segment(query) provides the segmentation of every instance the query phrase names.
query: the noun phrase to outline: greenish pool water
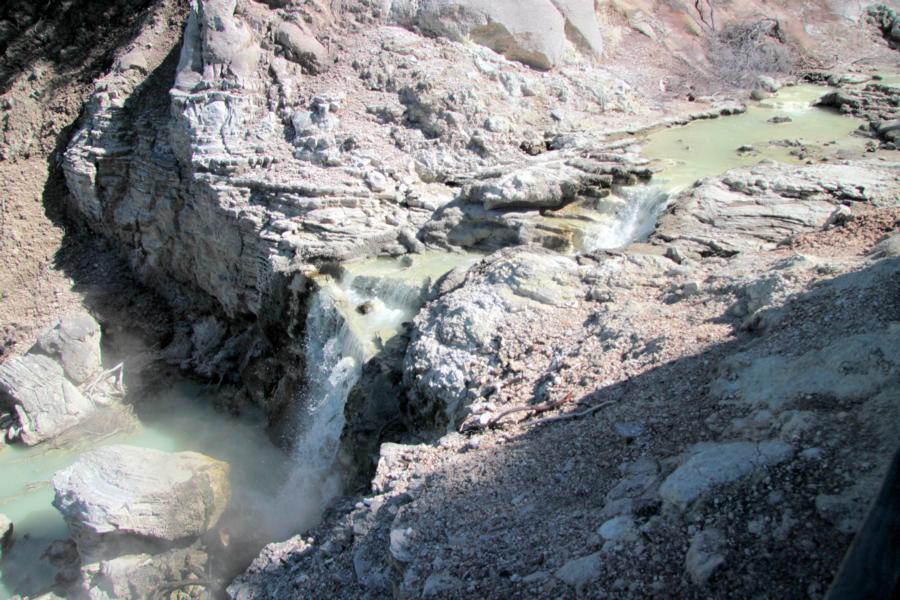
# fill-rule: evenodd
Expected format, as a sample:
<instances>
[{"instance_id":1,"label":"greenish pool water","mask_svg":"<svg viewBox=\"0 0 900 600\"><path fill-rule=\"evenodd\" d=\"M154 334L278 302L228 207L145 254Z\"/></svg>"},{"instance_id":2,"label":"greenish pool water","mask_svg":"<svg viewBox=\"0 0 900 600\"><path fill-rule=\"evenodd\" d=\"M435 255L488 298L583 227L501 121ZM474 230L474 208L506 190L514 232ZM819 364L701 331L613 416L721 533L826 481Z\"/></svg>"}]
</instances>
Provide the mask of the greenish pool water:
<instances>
[{"instance_id":1,"label":"greenish pool water","mask_svg":"<svg viewBox=\"0 0 900 600\"><path fill-rule=\"evenodd\" d=\"M125 444L168 451L197 451L230 463L233 492L237 500L264 511L265 498L273 496L287 471L287 457L266 438L261 420L247 415L235 418L214 409L210 395L200 386L192 383L180 382L141 404L140 419L117 418L93 428L74 441L57 444L51 442L33 447L9 446L0 451L0 510L15 523L16 542L0 563L0 599L16 595L38 595L54 584L55 569L41 556L52 541L68 537L66 525L58 512L52 506L53 494L51 479L57 471L73 463L82 452L109 444Z\"/></svg>"},{"instance_id":2,"label":"greenish pool water","mask_svg":"<svg viewBox=\"0 0 900 600\"><path fill-rule=\"evenodd\" d=\"M714 119L695 121L682 127L664 129L650 133L641 153L661 169L654 177L653 183L663 187L668 194L688 187L701 178L718 175L730 169L757 164L766 159L799 165L807 160L791 153L798 150L797 142L815 151L811 156L838 157L841 152L863 152L867 139L853 134L863 121L840 114L834 110L815 107L813 103L828 92L828 88L810 84L783 88L775 97L759 102L751 102L744 114ZM771 120L780 117L790 118L789 122L776 123ZM753 151L739 152L739 147L752 145Z\"/></svg>"},{"instance_id":3,"label":"greenish pool water","mask_svg":"<svg viewBox=\"0 0 900 600\"><path fill-rule=\"evenodd\" d=\"M719 175L733 168L756 165L764 159L799 165L809 160L831 160L864 152L867 138L853 134L863 121L812 104L830 90L826 87L811 85L785 87L773 97L760 102L750 102L744 114L694 121L684 126L660 129L646 135L641 153L657 172L649 183L615 188L610 196L597 200L577 202L559 211L549 212L542 217L546 224L568 233L572 241L570 252L589 252L622 247L632 242L646 239L652 232L669 199L702 178Z\"/></svg>"}]
</instances>

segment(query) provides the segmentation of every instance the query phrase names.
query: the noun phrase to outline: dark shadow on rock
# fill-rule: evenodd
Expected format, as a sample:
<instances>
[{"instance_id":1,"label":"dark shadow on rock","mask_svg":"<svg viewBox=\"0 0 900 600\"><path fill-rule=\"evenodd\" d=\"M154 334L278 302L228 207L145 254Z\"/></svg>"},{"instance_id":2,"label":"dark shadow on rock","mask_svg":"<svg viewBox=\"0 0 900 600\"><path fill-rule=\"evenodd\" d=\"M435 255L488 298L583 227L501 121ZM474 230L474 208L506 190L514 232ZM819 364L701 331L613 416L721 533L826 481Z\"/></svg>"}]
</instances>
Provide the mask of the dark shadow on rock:
<instances>
[{"instance_id":1,"label":"dark shadow on rock","mask_svg":"<svg viewBox=\"0 0 900 600\"><path fill-rule=\"evenodd\" d=\"M63 72L68 71L89 78L94 74L106 71L116 50L134 34L133 28L141 19L142 13L156 0L117 0L112 2L101 0L9 0L0 6L0 93L5 93L18 75L28 71L39 61L47 61L58 64ZM97 37L111 34L112 39Z\"/></svg>"}]
</instances>

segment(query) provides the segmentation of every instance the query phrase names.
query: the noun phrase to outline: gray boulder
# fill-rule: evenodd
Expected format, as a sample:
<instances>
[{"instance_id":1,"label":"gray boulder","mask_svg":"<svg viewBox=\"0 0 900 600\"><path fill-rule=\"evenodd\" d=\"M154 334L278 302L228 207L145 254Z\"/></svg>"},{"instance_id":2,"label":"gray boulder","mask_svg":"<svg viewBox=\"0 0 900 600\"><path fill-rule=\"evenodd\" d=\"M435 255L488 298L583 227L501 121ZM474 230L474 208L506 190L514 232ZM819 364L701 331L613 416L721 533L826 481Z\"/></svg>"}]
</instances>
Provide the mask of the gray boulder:
<instances>
[{"instance_id":1,"label":"gray boulder","mask_svg":"<svg viewBox=\"0 0 900 600\"><path fill-rule=\"evenodd\" d=\"M316 38L293 23L283 22L278 27L276 33L276 40L283 49L287 58L299 64L307 71L314 74L322 72L327 68L328 58L328 51Z\"/></svg>"},{"instance_id":2,"label":"gray boulder","mask_svg":"<svg viewBox=\"0 0 900 600\"><path fill-rule=\"evenodd\" d=\"M82 384L101 369L101 350L100 346L101 334L100 326L92 316L86 313L73 313L63 317L43 333L38 340L37 345L42 352L57 359L65 370L67 378L76 384Z\"/></svg>"},{"instance_id":3,"label":"gray boulder","mask_svg":"<svg viewBox=\"0 0 900 600\"><path fill-rule=\"evenodd\" d=\"M596 580L600 578L602 563L600 553L594 553L592 554L571 560L566 563L555 573L556 577L576 589L580 589Z\"/></svg>"},{"instance_id":4,"label":"gray boulder","mask_svg":"<svg viewBox=\"0 0 900 600\"><path fill-rule=\"evenodd\" d=\"M706 584L709 579L718 568L724 564L725 560L722 550L724 543L724 537L718 530L710 529L698 533L693 537L688 551L686 555L685 564L686 571L694 583L701 586Z\"/></svg>"},{"instance_id":5,"label":"gray boulder","mask_svg":"<svg viewBox=\"0 0 900 600\"><path fill-rule=\"evenodd\" d=\"M892 233L877 243L873 248L871 254L872 258L890 258L900 256L900 233Z\"/></svg>"},{"instance_id":6,"label":"gray boulder","mask_svg":"<svg viewBox=\"0 0 900 600\"><path fill-rule=\"evenodd\" d=\"M51 357L39 354L29 354L20 357L16 357L0 366L0 402L5 402L16 414L19 422L17 436L24 444L31 446L52 438L78 424L96 410L97 406L91 399L83 395L65 376L62 366Z\"/></svg>"},{"instance_id":7,"label":"gray boulder","mask_svg":"<svg viewBox=\"0 0 900 600\"><path fill-rule=\"evenodd\" d=\"M195 452L168 453L156 450L119 445L100 448L84 454L71 466L57 473L53 480L55 493L54 506L63 514L83 561L99 556L119 555L131 552L143 542L159 545L197 538L215 525L222 514L230 497L227 464Z\"/></svg>"},{"instance_id":8,"label":"gray boulder","mask_svg":"<svg viewBox=\"0 0 900 600\"><path fill-rule=\"evenodd\" d=\"M675 506L685 507L717 486L734 482L758 469L784 462L793 456L794 448L783 441L768 441L759 443L745 442L715 443L702 443L695 445L689 453L689 458L671 474L662 484L659 491L663 500Z\"/></svg>"},{"instance_id":9,"label":"gray boulder","mask_svg":"<svg viewBox=\"0 0 900 600\"><path fill-rule=\"evenodd\" d=\"M592 0L424 0L420 2L405 0L395 0L389 3L393 17L404 25L415 26L427 32L458 41L468 39L490 48L511 60L518 61L540 70L549 70L561 62L568 41L595 54L600 54L604 46Z\"/></svg>"}]
</instances>

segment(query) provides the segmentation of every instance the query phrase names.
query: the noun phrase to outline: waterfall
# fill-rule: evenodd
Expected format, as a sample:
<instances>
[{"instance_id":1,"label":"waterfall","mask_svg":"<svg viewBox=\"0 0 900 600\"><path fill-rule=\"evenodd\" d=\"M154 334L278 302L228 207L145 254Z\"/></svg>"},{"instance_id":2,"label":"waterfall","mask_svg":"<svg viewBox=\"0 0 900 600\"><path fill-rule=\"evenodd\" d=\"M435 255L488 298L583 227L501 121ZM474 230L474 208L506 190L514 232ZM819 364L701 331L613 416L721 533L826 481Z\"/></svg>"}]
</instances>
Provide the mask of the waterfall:
<instances>
[{"instance_id":1,"label":"waterfall","mask_svg":"<svg viewBox=\"0 0 900 600\"><path fill-rule=\"evenodd\" d=\"M589 252L623 247L632 242L646 240L652 233L660 216L665 209L669 198L669 193L659 186L647 184L616 188L615 193L603 201L605 209L613 213L610 217L591 226L585 235L584 246L585 251Z\"/></svg>"},{"instance_id":2,"label":"waterfall","mask_svg":"<svg viewBox=\"0 0 900 600\"><path fill-rule=\"evenodd\" d=\"M305 357L306 385L297 403L295 418L296 432L291 473L272 509L273 526L281 530L305 528L315 523L325 506L341 492L341 476L335 466L345 422L344 409L349 393L359 380L364 363L380 351L383 344L400 331L404 322L410 320L421 307L433 276L429 257L418 256L415 270L396 261L388 268L383 261L357 264L346 270L338 282L325 275L318 280L318 288L311 299L306 321ZM465 256L455 262L474 261L473 257ZM435 267L441 273L455 265Z\"/></svg>"}]
</instances>

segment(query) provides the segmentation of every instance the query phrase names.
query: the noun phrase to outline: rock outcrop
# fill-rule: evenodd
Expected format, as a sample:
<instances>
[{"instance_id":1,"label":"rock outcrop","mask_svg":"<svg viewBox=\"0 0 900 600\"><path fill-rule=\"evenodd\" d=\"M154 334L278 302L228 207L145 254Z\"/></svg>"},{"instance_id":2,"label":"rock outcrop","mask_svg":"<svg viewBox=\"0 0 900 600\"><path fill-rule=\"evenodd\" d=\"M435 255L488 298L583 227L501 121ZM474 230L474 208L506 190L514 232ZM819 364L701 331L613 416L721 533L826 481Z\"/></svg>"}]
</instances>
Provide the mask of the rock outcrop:
<instances>
[{"instance_id":1,"label":"rock outcrop","mask_svg":"<svg viewBox=\"0 0 900 600\"><path fill-rule=\"evenodd\" d=\"M851 164L792 167L768 163L702 182L694 189L676 199L661 218L652 239L684 256L731 256L739 252L770 250L793 235L822 228L841 204L867 203L877 206L890 206L895 200L895 175L890 167L882 169Z\"/></svg>"},{"instance_id":2,"label":"rock outcrop","mask_svg":"<svg viewBox=\"0 0 900 600\"><path fill-rule=\"evenodd\" d=\"M14 358L0 366L0 399L4 408L15 415L14 423L7 425L6 438L12 440L20 440L25 444L31 446L55 437L88 419L94 411L109 404L111 400L102 385L95 391L86 389L83 384L104 384L100 381L92 382L91 378L98 375L101 369L100 327L88 313L66 315L41 335L36 345L26 355Z\"/></svg>"},{"instance_id":3,"label":"rock outcrop","mask_svg":"<svg viewBox=\"0 0 900 600\"><path fill-rule=\"evenodd\" d=\"M422 2L411 2L407 0L391 0L387 3L392 16L400 22L420 29L428 33L459 41L468 39L491 49L514 61L518 61L537 69L548 70L562 62L569 43L575 43L597 57L603 52L603 41L593 3L588 0L528 0L524 2L505 0L497 1L475 0L426 0Z\"/></svg>"},{"instance_id":4,"label":"rock outcrop","mask_svg":"<svg viewBox=\"0 0 900 600\"><path fill-rule=\"evenodd\" d=\"M768 165L734 171L677 196L663 222L672 239L657 235L619 251L571 258L529 248L498 251L467 271L450 274L414 321L405 363L410 412L419 422L438 426L433 439L384 444L369 495L336 504L330 518L309 534L269 546L229 588L230 597L251 600L291 591L312 597L397 594L407 597L507 594L526 597L605 594L611 589L625 597L664 594L701 598L739 589L746 595L783 590L823 590L865 511L900 437L896 380L897 258L871 248L894 226L896 181L878 163L796 168ZM704 220L690 220L679 208L712 186L735 195L733 201L710 203ZM733 251L724 255L697 251L713 238L711 222ZM854 219L825 226L828 216L841 201L852 202ZM762 548L769 554L759 569L743 557ZM733 217L740 210L758 211L747 220ZM795 207L792 218L777 207L783 203ZM829 564L827 574L813 566Z\"/></svg>"},{"instance_id":5,"label":"rock outcrop","mask_svg":"<svg viewBox=\"0 0 900 600\"><path fill-rule=\"evenodd\" d=\"M405 386L412 398L410 409L428 422L442 422L454 429L466 415L467 405L481 398L497 393L496 385L487 377L473 377L477 373L509 367L504 359L503 342L498 332L509 325L524 330L539 326L542 315L564 309L586 296L587 291L582 282L583 269L571 258L529 249L511 249L497 252L469 272L462 286L445 294L428 306L415 319L415 329L406 354L404 373Z\"/></svg>"},{"instance_id":6,"label":"rock outcrop","mask_svg":"<svg viewBox=\"0 0 900 600\"><path fill-rule=\"evenodd\" d=\"M173 454L160 451L126 446L107 446L84 454L71 466L57 473L52 482L56 493L54 505L63 515L83 557L108 554L107 548L128 540L136 540L167 544L199 537L215 525L225 508L229 498L228 465L197 453L187 452Z\"/></svg>"},{"instance_id":7,"label":"rock outcrop","mask_svg":"<svg viewBox=\"0 0 900 600\"><path fill-rule=\"evenodd\" d=\"M98 600L105 599L147 597L174 583L178 588L191 588L191 580L198 580L197 590L203 590L212 585L207 579L209 557L198 543L199 539L216 526L230 499L229 468L227 464L194 452L171 453L122 445L102 447L84 454L71 466L57 473L53 479L55 493L54 506L62 513L76 546L81 565L78 588L85 597Z\"/></svg>"}]
</instances>

